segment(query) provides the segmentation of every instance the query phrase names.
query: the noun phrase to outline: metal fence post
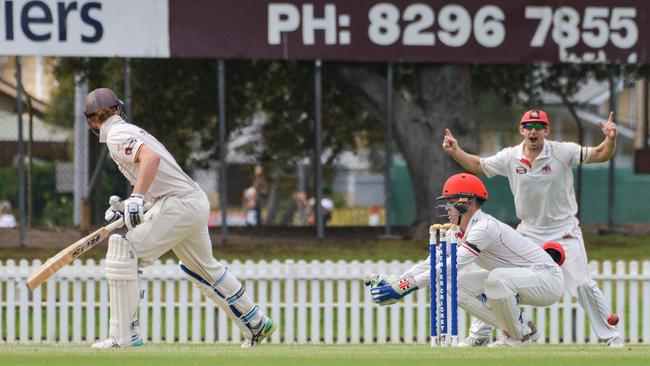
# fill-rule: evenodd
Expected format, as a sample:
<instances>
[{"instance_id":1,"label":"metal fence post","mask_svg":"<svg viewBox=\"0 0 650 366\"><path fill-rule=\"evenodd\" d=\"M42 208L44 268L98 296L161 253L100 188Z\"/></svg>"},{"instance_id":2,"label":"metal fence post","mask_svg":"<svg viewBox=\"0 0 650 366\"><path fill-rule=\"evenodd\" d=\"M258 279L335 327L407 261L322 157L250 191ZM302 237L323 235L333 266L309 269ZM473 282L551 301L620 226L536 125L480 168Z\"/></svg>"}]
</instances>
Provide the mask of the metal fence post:
<instances>
[{"instance_id":1,"label":"metal fence post","mask_svg":"<svg viewBox=\"0 0 650 366\"><path fill-rule=\"evenodd\" d=\"M390 208L391 188L392 149L393 133L392 129L393 117L393 102L392 97L394 68L392 63L387 64L386 104L385 109L386 113L385 118L386 123L385 162L384 182L385 216L385 235L390 235L391 231L390 216L391 212Z\"/></svg>"},{"instance_id":2,"label":"metal fence post","mask_svg":"<svg viewBox=\"0 0 650 366\"><path fill-rule=\"evenodd\" d=\"M322 164L321 160L322 146L322 138L321 134L322 124L322 85L321 64L321 60L316 60L315 63L314 75L315 79L315 148L314 157L315 179L315 201L314 205L317 233L317 238L321 240L324 236L324 224L322 218L321 206L322 192Z\"/></svg>"},{"instance_id":3,"label":"metal fence post","mask_svg":"<svg viewBox=\"0 0 650 366\"><path fill-rule=\"evenodd\" d=\"M228 234L227 219L227 171L227 161L226 122L225 89L225 67L224 60L220 59L218 62L218 91L219 125L219 153L220 157L219 178L219 184L221 216L221 227L222 241L226 242Z\"/></svg>"},{"instance_id":4,"label":"metal fence post","mask_svg":"<svg viewBox=\"0 0 650 366\"><path fill-rule=\"evenodd\" d=\"M609 161L608 178L608 202L607 229L610 233L613 229L615 218L615 163L616 151L615 151ZM610 98L609 102L610 106L610 112L614 112L615 117L617 115L616 110L616 94L617 90L616 83L614 79L614 65L608 65L608 77L610 89Z\"/></svg>"},{"instance_id":5,"label":"metal fence post","mask_svg":"<svg viewBox=\"0 0 650 366\"><path fill-rule=\"evenodd\" d=\"M22 61L20 56L16 56L16 75L15 73L16 80L17 96L16 100L17 114L18 140L17 138L18 152L18 188L19 220L20 225L19 230L19 243L22 248L26 245L26 219L25 184L25 169L24 164L25 156L23 134L23 122L22 118L23 108L23 98L22 69Z\"/></svg>"}]
</instances>

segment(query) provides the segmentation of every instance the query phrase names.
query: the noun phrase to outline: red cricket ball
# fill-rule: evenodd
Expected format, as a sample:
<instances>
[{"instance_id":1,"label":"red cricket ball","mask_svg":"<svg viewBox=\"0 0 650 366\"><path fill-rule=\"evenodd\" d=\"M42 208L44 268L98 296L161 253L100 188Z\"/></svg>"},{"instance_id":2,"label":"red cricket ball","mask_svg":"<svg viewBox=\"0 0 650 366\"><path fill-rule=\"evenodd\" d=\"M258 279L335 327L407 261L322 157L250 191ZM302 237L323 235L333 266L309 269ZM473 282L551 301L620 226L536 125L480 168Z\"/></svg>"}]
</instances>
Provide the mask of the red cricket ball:
<instances>
[{"instance_id":1,"label":"red cricket ball","mask_svg":"<svg viewBox=\"0 0 650 366\"><path fill-rule=\"evenodd\" d=\"M607 320L608 324L609 324L613 326L617 325L619 321L619 318L617 314L613 313L612 313L608 316Z\"/></svg>"}]
</instances>

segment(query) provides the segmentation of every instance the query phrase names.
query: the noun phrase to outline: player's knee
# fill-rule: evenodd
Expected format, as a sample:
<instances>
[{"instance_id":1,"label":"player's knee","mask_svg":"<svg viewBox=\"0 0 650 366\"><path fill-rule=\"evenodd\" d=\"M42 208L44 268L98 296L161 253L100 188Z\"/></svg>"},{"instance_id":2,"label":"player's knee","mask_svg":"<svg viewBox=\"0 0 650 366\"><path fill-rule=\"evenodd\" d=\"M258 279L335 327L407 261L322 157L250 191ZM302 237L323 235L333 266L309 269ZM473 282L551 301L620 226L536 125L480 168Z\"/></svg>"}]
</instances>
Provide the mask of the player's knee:
<instances>
[{"instance_id":1,"label":"player's knee","mask_svg":"<svg viewBox=\"0 0 650 366\"><path fill-rule=\"evenodd\" d=\"M485 293L487 297L493 299L504 298L513 295L514 293L508 283L507 278L501 273L494 273L494 270L488 277L485 283Z\"/></svg>"},{"instance_id":2,"label":"player's knee","mask_svg":"<svg viewBox=\"0 0 650 366\"><path fill-rule=\"evenodd\" d=\"M466 274L459 274L457 284L458 282L458 289L457 287L458 294L458 298L459 302L462 302L468 298L471 297L471 287L467 286L470 282L469 282Z\"/></svg>"},{"instance_id":3,"label":"player's knee","mask_svg":"<svg viewBox=\"0 0 650 366\"><path fill-rule=\"evenodd\" d=\"M106 258L106 276L109 281L130 280L138 280L138 260L134 249L130 242L121 235L112 234L109 239L108 248Z\"/></svg>"}]
</instances>

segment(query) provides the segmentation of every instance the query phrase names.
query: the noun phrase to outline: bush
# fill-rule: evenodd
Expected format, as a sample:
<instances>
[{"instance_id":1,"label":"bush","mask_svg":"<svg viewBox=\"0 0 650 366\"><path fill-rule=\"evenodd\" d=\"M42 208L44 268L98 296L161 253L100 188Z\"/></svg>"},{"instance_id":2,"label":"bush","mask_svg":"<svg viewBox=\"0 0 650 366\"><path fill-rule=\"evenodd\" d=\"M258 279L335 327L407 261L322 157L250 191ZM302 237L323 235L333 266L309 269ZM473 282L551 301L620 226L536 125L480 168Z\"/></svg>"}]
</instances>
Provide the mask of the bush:
<instances>
[{"instance_id":1,"label":"bush","mask_svg":"<svg viewBox=\"0 0 650 366\"><path fill-rule=\"evenodd\" d=\"M72 210L72 194L66 193L60 193L56 191L56 171L54 162L42 162L33 164L32 179L32 199L33 225L71 225L73 217ZM17 210L18 204L18 179L17 166L13 165L0 168L0 200L6 199L11 202L15 210Z\"/></svg>"}]
</instances>

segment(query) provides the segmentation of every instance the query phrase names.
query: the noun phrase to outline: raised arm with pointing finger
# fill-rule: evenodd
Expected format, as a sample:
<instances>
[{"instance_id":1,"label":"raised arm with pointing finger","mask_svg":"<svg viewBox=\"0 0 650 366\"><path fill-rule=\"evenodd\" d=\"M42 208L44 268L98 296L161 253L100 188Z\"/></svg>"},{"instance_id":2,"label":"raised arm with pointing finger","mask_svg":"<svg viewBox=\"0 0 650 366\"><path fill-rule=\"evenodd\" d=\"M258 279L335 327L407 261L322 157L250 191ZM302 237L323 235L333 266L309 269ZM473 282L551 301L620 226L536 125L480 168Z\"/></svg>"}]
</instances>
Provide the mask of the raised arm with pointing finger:
<instances>
[{"instance_id":1,"label":"raised arm with pointing finger","mask_svg":"<svg viewBox=\"0 0 650 366\"><path fill-rule=\"evenodd\" d=\"M457 141L452 134L449 129L445 129L445 134L442 145L444 150L466 170L476 175L484 175L484 173L480 161L480 157L472 154L470 154L461 149Z\"/></svg>"},{"instance_id":2,"label":"raised arm with pointing finger","mask_svg":"<svg viewBox=\"0 0 650 366\"><path fill-rule=\"evenodd\" d=\"M618 330L607 322L609 308L602 293L590 273L581 230L576 216L578 208L574 191L572 167L587 163L605 162L613 156L616 146L617 128L614 122L614 114L610 113L607 122L599 122L605 139L595 147L581 146L575 143L546 140L551 126L547 114L541 110L529 110L521 117L518 129L523 141L518 145L505 148L493 156L483 158L463 151L450 131L446 130L442 145L444 150L464 168L472 173L489 177L500 175L507 177L515 202L516 215L521 221L517 228L518 232L539 245L548 242L558 242L566 252L566 261L563 267L566 288L576 298L588 315L593 330L597 337L614 347L623 347L623 338ZM490 332L471 331L470 337L477 339ZM478 340L475 344L485 344Z\"/></svg>"}]
</instances>

